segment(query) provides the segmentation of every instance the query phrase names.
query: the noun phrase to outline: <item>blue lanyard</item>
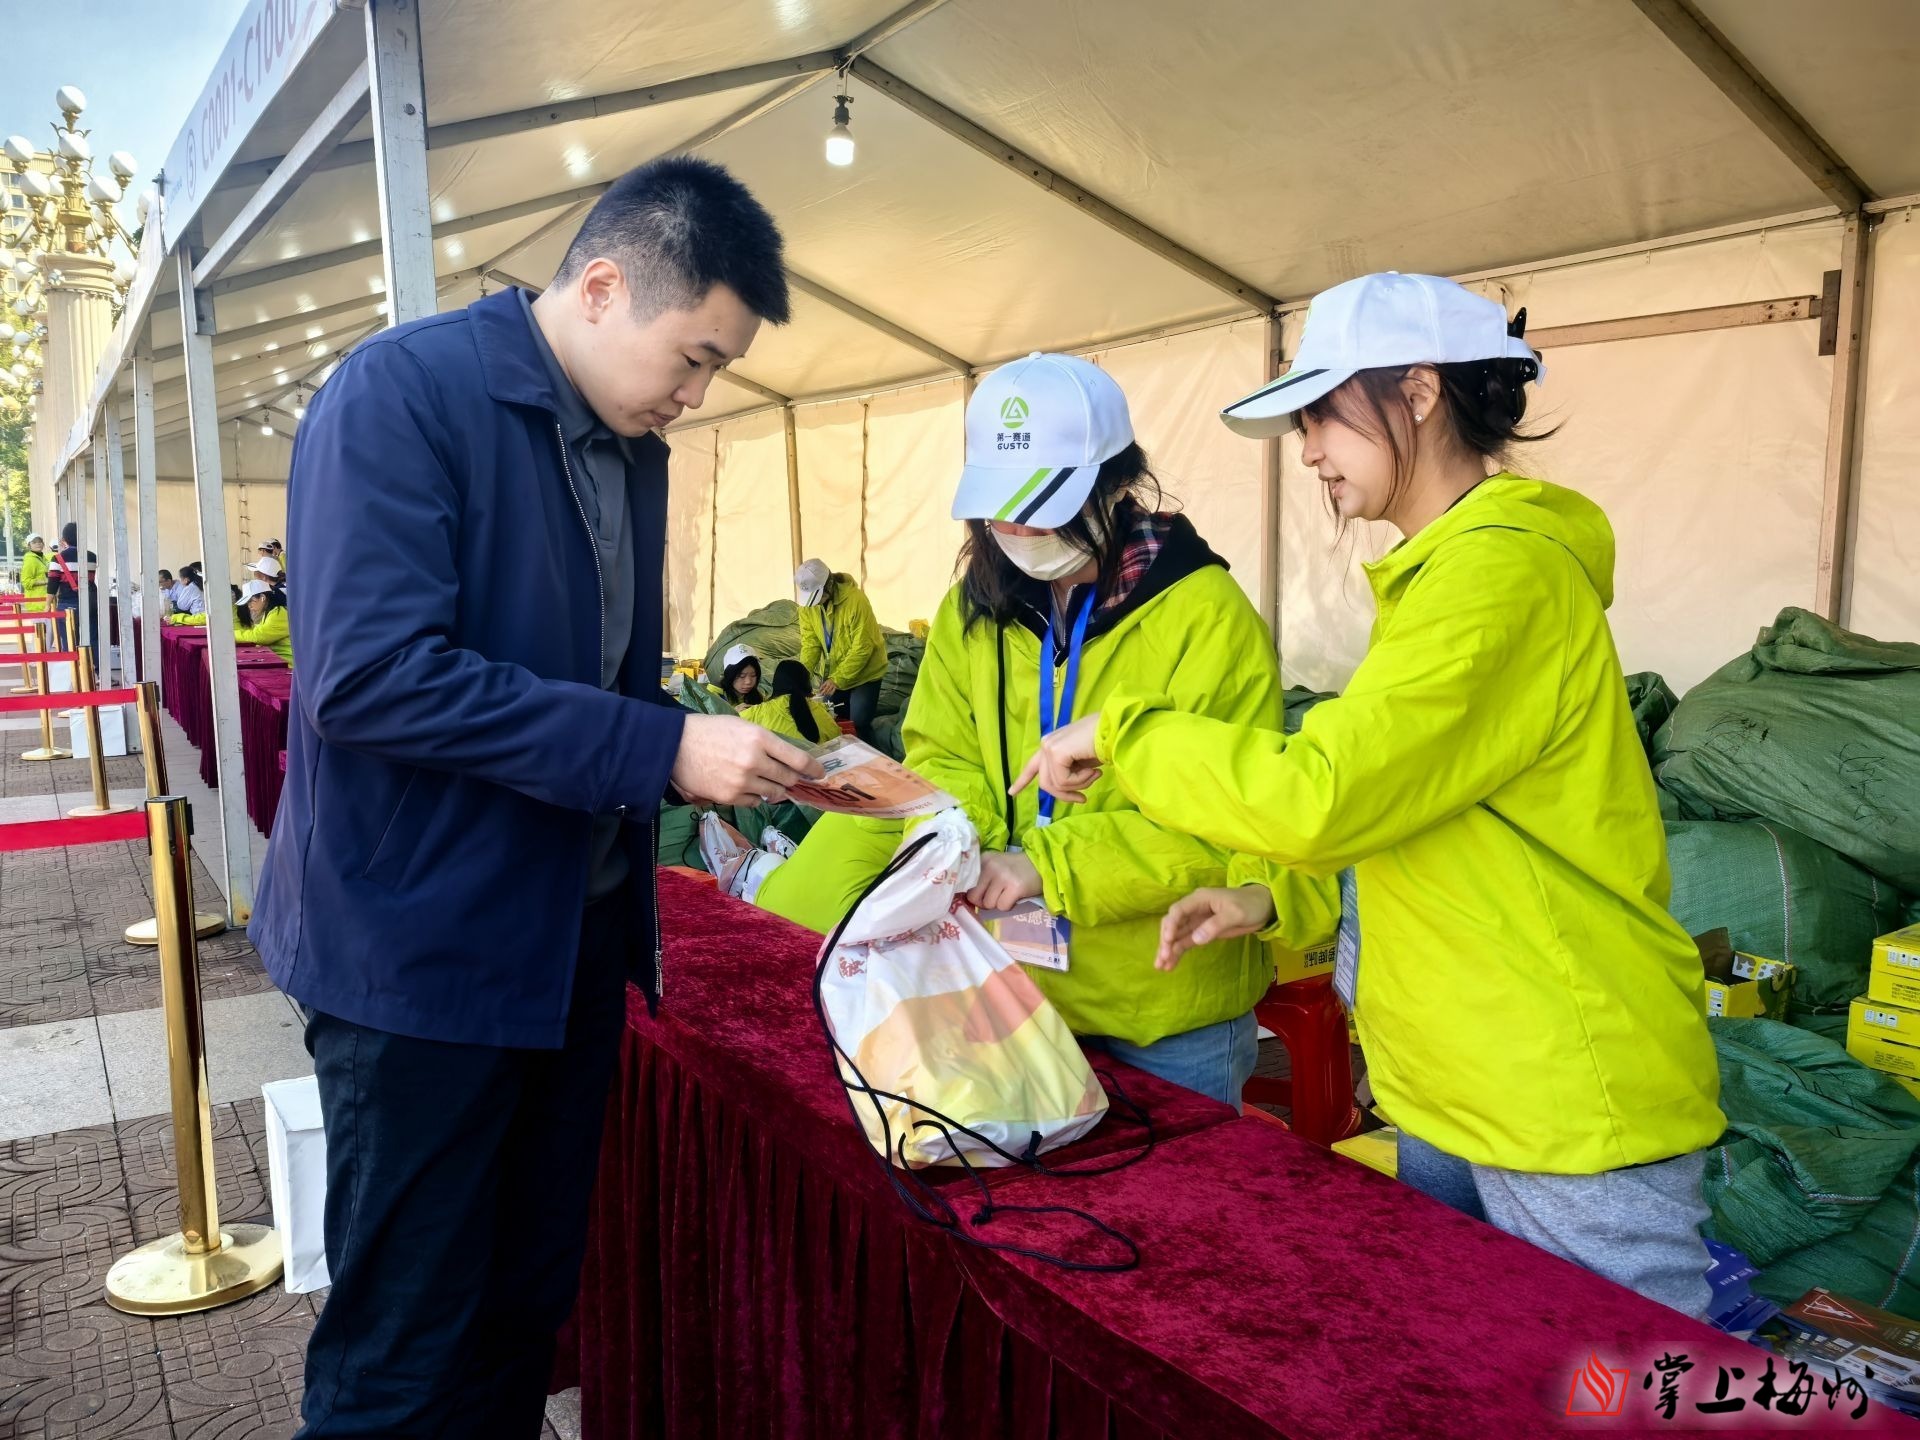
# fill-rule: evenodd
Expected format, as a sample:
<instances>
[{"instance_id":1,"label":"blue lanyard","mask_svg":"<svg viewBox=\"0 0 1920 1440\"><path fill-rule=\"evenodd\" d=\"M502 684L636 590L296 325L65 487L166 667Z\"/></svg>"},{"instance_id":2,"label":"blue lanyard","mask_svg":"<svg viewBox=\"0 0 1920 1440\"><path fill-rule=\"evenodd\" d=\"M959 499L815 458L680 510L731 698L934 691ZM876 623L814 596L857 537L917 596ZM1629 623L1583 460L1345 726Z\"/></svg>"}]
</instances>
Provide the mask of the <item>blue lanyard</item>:
<instances>
[{"instance_id":1,"label":"blue lanyard","mask_svg":"<svg viewBox=\"0 0 1920 1440\"><path fill-rule=\"evenodd\" d=\"M1082 651L1094 608L1097 591L1091 587L1074 621L1070 635L1064 683L1059 698L1058 717L1055 713L1054 629L1051 617L1042 640L1040 663L1040 729L1043 737L1072 722ZM1039 824L1049 824L1053 816L1055 797L1042 789L1039 795Z\"/></svg>"}]
</instances>

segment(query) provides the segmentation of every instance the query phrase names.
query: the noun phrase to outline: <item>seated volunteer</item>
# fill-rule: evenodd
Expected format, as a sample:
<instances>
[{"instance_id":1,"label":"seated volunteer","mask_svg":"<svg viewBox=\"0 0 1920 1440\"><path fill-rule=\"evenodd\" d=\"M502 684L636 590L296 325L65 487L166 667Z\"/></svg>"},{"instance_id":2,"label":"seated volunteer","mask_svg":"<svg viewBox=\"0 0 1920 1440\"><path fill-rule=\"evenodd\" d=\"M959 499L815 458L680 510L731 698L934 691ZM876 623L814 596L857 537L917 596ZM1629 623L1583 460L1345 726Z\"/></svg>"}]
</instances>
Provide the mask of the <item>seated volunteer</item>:
<instances>
[{"instance_id":1,"label":"seated volunteer","mask_svg":"<svg viewBox=\"0 0 1920 1440\"><path fill-rule=\"evenodd\" d=\"M1386 519L1406 538L1367 569L1379 608L1369 651L1343 694L1314 708L1295 737L1207 718L1156 687L1136 686L1048 738L1020 778L1095 804L1126 799L1150 819L1268 862L1266 878L1340 874L1344 901L1336 984L1353 1010L1376 1099L1400 1129L1400 1178L1501 1228L1695 1317L1707 1310L1702 1151L1724 1131L1696 946L1667 913L1670 885L1663 829L1604 610L1613 596L1614 535L1602 511L1579 494L1502 470L1539 364L1498 305L1441 278L1392 274L1361 277L1315 298L1289 375L1229 407L1223 418L1239 433L1264 438L1295 424L1341 522ZM1160 963L1174 965L1188 948L1260 931L1276 913L1270 891L1257 884L1201 891L1168 913ZM1233 879L1260 879L1260 861L1240 860Z\"/></svg>"},{"instance_id":2,"label":"seated volunteer","mask_svg":"<svg viewBox=\"0 0 1920 1440\"><path fill-rule=\"evenodd\" d=\"M284 596L265 580L251 579L241 587L239 605L236 612L235 640L237 644L253 644L270 647L291 667L294 661L287 604Z\"/></svg>"},{"instance_id":3,"label":"seated volunteer","mask_svg":"<svg viewBox=\"0 0 1920 1440\"><path fill-rule=\"evenodd\" d=\"M193 562L181 569L173 598L175 614L182 616L204 616L205 608L200 562Z\"/></svg>"},{"instance_id":4,"label":"seated volunteer","mask_svg":"<svg viewBox=\"0 0 1920 1440\"><path fill-rule=\"evenodd\" d=\"M785 660L776 665L771 690L772 698L762 703L746 705L738 711L741 718L762 726L796 743L813 745L840 733L835 715L831 708L812 696L810 677L806 667L796 660Z\"/></svg>"},{"instance_id":5,"label":"seated volunteer","mask_svg":"<svg viewBox=\"0 0 1920 1440\"><path fill-rule=\"evenodd\" d=\"M251 576L268 584L271 588L284 593L285 577L281 565L270 555L265 555L258 559L247 563L244 568Z\"/></svg>"},{"instance_id":6,"label":"seated volunteer","mask_svg":"<svg viewBox=\"0 0 1920 1440\"><path fill-rule=\"evenodd\" d=\"M673 1005L653 876L660 804L757 805L822 772L813 758L757 725L680 709L660 684L669 448L658 432L703 403L716 374L790 311L781 237L770 215L730 173L702 159L675 156L623 174L597 199L539 298L517 288L382 331L357 345L307 407L287 486L289 525L303 537L301 600L290 619L301 671L288 728L287 774L249 933L277 984L303 1006L326 1130L326 1249L333 1287L308 1345L301 1436L538 1437L556 1336L575 1300L607 1098L633 981L651 1004Z\"/></svg>"},{"instance_id":7,"label":"seated volunteer","mask_svg":"<svg viewBox=\"0 0 1920 1440\"><path fill-rule=\"evenodd\" d=\"M738 644L728 649L723 660L723 672L719 686L709 684L708 689L736 708L758 704L766 698L760 689L761 675L759 658L746 645Z\"/></svg>"},{"instance_id":8,"label":"seated volunteer","mask_svg":"<svg viewBox=\"0 0 1920 1440\"><path fill-rule=\"evenodd\" d=\"M1072 1030L1127 1063L1235 1106L1257 1058L1254 1006L1273 981L1273 961L1262 941L1242 935L1206 947L1174 974L1154 970L1163 911L1192 888L1225 881L1229 851L1147 816L1115 789L1076 809L1055 809L1051 795L1009 796L1015 767L1049 729L1124 693L1167 694L1179 708L1276 734L1282 724L1281 682L1270 633L1222 562L1184 516L1159 510L1157 484L1134 437L1126 399L1110 375L1083 359L1037 354L1003 367L982 381L967 408L965 465L951 513L968 524L960 578L935 615L902 734L908 766L960 799L982 837L982 876L970 899L985 910L1042 900L1063 953L1057 968L1027 967ZM1307 880L1288 887L1286 938L1300 948L1331 938L1337 917L1334 884Z\"/></svg>"},{"instance_id":9,"label":"seated volunteer","mask_svg":"<svg viewBox=\"0 0 1920 1440\"><path fill-rule=\"evenodd\" d=\"M881 685L889 662L884 637L869 601L850 575L831 572L822 560L807 560L795 574L801 641L800 661L811 674L821 678L820 695L851 720L859 737L871 744Z\"/></svg>"}]
</instances>

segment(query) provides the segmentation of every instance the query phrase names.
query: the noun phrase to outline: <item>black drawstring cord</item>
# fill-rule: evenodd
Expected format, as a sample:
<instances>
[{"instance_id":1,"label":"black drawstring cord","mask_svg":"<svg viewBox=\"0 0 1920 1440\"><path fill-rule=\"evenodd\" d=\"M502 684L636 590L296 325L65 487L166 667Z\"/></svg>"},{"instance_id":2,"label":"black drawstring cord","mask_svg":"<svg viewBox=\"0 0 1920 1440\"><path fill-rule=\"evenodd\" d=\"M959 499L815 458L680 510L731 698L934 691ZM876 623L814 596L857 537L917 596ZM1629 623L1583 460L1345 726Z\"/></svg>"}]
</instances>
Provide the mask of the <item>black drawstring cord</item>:
<instances>
[{"instance_id":1,"label":"black drawstring cord","mask_svg":"<svg viewBox=\"0 0 1920 1440\"><path fill-rule=\"evenodd\" d=\"M1024 1157L1007 1151L989 1138L918 1101L874 1088L839 1042L825 1009L823 985L826 970L852 917L880 885L897 874L936 837L928 833L910 844L871 882L841 920L822 949L812 992L817 1019L839 1066L843 1090L856 1125L861 1123L855 1096L864 1094L872 1105L882 1137L881 1147L868 1147L893 1190L919 1219L948 1230L965 1243L987 1250L1019 1255L1072 1271L1117 1272L1135 1268L1141 1259L1137 1243L1094 1215L1072 1207L995 1204L990 1189L971 1162L952 1142L954 1132L966 1135L1012 1164L1025 1164L1039 1173L1065 1178L1106 1174L1137 1162L1152 1150L1154 1139L1150 1120L1109 1073L1096 1070L1148 1132L1145 1143L1138 1152L1095 1168L1053 1170L1038 1159L1037 1134ZM913 1129L935 1129L982 1195L982 1206L973 1216L974 1225L989 1223L997 1213L1066 1214L1082 1220L1126 1249L1127 1259L1107 1262L1074 1261L1062 1256L1015 1245L990 1242L967 1232L951 1202L921 1178L906 1160L907 1133L895 1140L882 1101L901 1103L933 1118L915 1122ZM902 1178L903 1172L913 1185L911 1190Z\"/></svg>"}]
</instances>

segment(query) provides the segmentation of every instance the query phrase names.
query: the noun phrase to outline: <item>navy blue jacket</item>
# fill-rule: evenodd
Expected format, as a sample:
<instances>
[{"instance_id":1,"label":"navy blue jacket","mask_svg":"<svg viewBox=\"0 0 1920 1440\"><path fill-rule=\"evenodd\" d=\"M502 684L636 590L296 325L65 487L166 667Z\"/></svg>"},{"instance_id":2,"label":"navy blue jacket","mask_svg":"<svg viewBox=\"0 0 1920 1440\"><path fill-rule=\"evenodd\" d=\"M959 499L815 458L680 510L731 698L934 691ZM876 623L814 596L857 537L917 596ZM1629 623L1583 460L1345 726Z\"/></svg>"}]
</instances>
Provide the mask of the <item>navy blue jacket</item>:
<instances>
[{"instance_id":1,"label":"navy blue jacket","mask_svg":"<svg viewBox=\"0 0 1920 1440\"><path fill-rule=\"evenodd\" d=\"M657 999L660 981L654 828L685 718L659 685L668 447L652 435L633 445L629 498L637 583L632 640L616 694L598 687L603 620L593 540L574 490L550 381L517 295L504 291L460 310L390 329L357 347L312 402L293 449L287 525L301 556L298 594L290 608L297 668L284 787L249 932L277 985L299 1002L362 1025L423 1039L550 1048L562 1044L587 887L593 815L621 814L633 869L632 977Z\"/></svg>"}]
</instances>

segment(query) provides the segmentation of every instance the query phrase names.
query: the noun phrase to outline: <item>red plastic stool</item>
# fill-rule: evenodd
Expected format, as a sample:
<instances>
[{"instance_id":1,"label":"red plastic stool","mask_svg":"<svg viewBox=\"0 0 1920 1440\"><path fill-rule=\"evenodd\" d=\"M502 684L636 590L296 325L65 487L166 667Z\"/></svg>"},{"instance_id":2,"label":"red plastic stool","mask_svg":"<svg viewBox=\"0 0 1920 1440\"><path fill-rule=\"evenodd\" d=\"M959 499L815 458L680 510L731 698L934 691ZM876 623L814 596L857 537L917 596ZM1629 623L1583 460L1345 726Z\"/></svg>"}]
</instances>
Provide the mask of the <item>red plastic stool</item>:
<instances>
[{"instance_id":1,"label":"red plastic stool","mask_svg":"<svg viewBox=\"0 0 1920 1440\"><path fill-rule=\"evenodd\" d=\"M1251 1077L1243 1089L1243 1104L1277 1104L1289 1107L1292 1130L1314 1143L1327 1146L1356 1132L1361 1118L1353 1103L1353 1083L1346 1017L1333 990L1330 976L1321 976L1273 986L1253 1010L1258 1023L1281 1039L1290 1057L1291 1078Z\"/></svg>"}]
</instances>

